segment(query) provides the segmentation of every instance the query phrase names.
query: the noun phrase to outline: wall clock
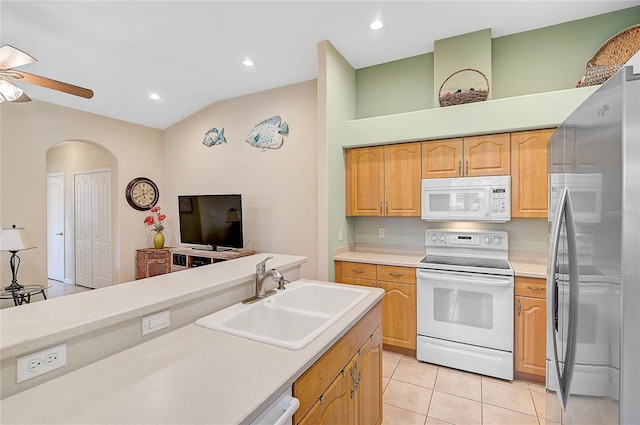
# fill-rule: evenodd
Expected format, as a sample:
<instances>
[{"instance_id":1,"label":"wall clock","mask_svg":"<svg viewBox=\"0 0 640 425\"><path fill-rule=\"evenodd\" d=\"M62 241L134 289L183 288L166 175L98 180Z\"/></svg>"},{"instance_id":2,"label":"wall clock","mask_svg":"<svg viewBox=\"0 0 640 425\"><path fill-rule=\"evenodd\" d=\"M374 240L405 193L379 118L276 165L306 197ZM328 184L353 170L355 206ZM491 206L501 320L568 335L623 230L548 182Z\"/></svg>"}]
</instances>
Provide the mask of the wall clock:
<instances>
[{"instance_id":1,"label":"wall clock","mask_svg":"<svg viewBox=\"0 0 640 425\"><path fill-rule=\"evenodd\" d=\"M137 177L130 181L125 190L125 197L130 206L135 209L141 211L145 211L150 209L157 204L159 197L159 191L157 186L153 181L148 178L142 177Z\"/></svg>"}]
</instances>

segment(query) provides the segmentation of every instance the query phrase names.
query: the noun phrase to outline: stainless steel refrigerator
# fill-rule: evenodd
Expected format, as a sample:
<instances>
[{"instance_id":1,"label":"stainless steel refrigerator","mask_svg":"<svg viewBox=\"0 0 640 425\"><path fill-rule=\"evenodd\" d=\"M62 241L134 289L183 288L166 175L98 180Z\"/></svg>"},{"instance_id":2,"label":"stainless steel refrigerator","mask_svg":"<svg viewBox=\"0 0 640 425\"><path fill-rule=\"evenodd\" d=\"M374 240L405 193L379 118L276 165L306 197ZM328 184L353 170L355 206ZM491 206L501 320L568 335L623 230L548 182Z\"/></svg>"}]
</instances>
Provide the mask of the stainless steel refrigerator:
<instances>
[{"instance_id":1,"label":"stainless steel refrigerator","mask_svg":"<svg viewBox=\"0 0 640 425\"><path fill-rule=\"evenodd\" d=\"M568 117L552 136L549 146L549 214L550 227L547 287L547 389L556 392L558 402L552 403L554 396L548 395L547 409L557 409L556 413L547 411L547 417L564 423L640 424L640 51Z\"/></svg>"}]
</instances>

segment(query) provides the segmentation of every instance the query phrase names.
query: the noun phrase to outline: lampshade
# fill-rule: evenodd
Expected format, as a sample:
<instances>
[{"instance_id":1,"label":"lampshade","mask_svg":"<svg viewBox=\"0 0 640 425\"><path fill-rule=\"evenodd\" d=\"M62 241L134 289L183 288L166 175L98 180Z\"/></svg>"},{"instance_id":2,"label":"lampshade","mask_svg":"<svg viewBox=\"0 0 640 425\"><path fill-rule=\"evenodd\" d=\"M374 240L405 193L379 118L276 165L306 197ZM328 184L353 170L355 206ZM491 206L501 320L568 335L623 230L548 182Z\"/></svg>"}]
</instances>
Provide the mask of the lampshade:
<instances>
[{"instance_id":1,"label":"lampshade","mask_svg":"<svg viewBox=\"0 0 640 425\"><path fill-rule=\"evenodd\" d=\"M23 94L23 90L7 81L0 79L0 98L4 98L8 101L14 101L19 98Z\"/></svg>"},{"instance_id":2,"label":"lampshade","mask_svg":"<svg viewBox=\"0 0 640 425\"><path fill-rule=\"evenodd\" d=\"M230 208L228 211L226 222L229 223L239 222L241 221L240 216L238 212L235 208Z\"/></svg>"},{"instance_id":3,"label":"lampshade","mask_svg":"<svg viewBox=\"0 0 640 425\"><path fill-rule=\"evenodd\" d=\"M8 251L15 252L35 248L37 248L30 239L25 229L23 228L17 228L14 224L12 228L2 228L0 236L0 251Z\"/></svg>"}]
</instances>

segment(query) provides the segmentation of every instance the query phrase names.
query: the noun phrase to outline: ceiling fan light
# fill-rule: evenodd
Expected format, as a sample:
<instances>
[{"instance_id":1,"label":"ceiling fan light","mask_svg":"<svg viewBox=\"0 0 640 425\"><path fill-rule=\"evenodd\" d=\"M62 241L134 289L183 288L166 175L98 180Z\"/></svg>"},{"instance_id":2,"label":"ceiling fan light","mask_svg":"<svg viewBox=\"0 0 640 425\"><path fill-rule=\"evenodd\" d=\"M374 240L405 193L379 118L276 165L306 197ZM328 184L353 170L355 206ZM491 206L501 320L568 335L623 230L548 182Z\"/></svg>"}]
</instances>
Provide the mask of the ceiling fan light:
<instances>
[{"instance_id":1,"label":"ceiling fan light","mask_svg":"<svg viewBox=\"0 0 640 425\"><path fill-rule=\"evenodd\" d=\"M0 80L0 93L6 100L11 102L16 100L23 94L23 90L16 86L4 80Z\"/></svg>"}]
</instances>

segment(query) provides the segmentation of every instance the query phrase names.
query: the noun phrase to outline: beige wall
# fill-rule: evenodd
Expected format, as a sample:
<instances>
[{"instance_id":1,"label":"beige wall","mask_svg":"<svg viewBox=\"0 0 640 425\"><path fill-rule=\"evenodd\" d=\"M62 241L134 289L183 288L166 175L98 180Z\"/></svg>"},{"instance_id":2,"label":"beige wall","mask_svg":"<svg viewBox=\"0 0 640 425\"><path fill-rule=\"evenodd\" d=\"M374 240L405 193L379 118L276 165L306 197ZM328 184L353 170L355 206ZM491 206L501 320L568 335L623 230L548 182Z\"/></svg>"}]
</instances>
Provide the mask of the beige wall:
<instances>
[{"instance_id":1,"label":"beige wall","mask_svg":"<svg viewBox=\"0 0 640 425\"><path fill-rule=\"evenodd\" d=\"M165 222L165 232L168 246L180 245L177 196L188 194L210 194L241 193L243 198L243 223L245 239L248 248L263 252L276 252L309 257L309 261L302 267L302 277L317 278L318 171L317 134L317 80L305 82L215 103L172 126L164 131L164 194L159 203L168 216ZM245 139L254 125L274 115L280 115L289 126L289 135L284 138L284 144L281 149L261 151L249 145ZM202 144L204 134L212 127L223 128L227 143L209 147Z\"/></svg>"},{"instance_id":2,"label":"beige wall","mask_svg":"<svg viewBox=\"0 0 640 425\"><path fill-rule=\"evenodd\" d=\"M46 240L46 163L47 151L53 146L63 141L78 140L96 144L107 150L117 160L117 165L111 170L114 176L112 216L113 266L113 283L132 280L134 276L134 263L135 249L150 245L150 236L142 222L144 214L130 208L123 196L126 185L131 179L140 175L148 176L157 182L162 193L163 181L162 165L163 149L161 131L39 101L33 101L25 104L11 104L4 102L1 106L0 159L0 207L1 227L8 227L12 224L26 227L37 248L21 253L22 262L19 274L19 280L26 283L43 283L47 273ZM3 283L11 279L8 263L9 254L3 252L0 258L1 278Z\"/></svg>"}]
</instances>

